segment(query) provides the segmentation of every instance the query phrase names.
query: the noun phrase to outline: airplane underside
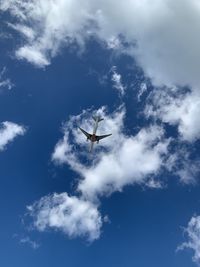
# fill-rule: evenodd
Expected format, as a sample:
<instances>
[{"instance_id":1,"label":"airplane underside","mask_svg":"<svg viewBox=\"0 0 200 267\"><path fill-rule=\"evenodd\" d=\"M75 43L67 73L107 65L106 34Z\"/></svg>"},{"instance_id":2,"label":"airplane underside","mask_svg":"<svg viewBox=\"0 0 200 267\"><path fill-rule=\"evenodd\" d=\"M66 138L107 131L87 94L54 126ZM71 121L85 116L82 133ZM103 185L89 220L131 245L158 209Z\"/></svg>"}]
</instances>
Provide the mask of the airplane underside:
<instances>
[{"instance_id":1,"label":"airplane underside","mask_svg":"<svg viewBox=\"0 0 200 267\"><path fill-rule=\"evenodd\" d=\"M88 138L86 139L91 141L91 143L89 151L92 152L93 148L95 142L99 143L100 140L109 136L113 134L100 135L96 135L96 132L98 127L98 123L103 120L99 117L94 117L92 118L96 121L95 122L93 130L93 134L91 134L87 132L83 129L79 127L79 128L83 134Z\"/></svg>"}]
</instances>

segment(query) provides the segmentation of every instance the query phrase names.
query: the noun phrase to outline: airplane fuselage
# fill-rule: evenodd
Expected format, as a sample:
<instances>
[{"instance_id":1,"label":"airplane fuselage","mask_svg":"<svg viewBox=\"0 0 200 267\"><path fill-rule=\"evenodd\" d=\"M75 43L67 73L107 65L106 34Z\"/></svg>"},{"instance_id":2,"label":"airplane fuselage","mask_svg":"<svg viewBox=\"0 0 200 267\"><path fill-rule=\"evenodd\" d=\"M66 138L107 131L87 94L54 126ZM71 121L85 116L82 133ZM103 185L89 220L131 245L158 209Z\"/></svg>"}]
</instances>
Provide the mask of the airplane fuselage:
<instances>
[{"instance_id":1,"label":"airplane fuselage","mask_svg":"<svg viewBox=\"0 0 200 267\"><path fill-rule=\"evenodd\" d=\"M97 138L95 134L92 134L90 138L91 143L92 142L96 142L97 140Z\"/></svg>"},{"instance_id":2,"label":"airplane fuselage","mask_svg":"<svg viewBox=\"0 0 200 267\"><path fill-rule=\"evenodd\" d=\"M103 118L102 120L99 116L97 117L93 117L93 118L95 122L93 130L93 133L91 134L87 132L81 128L79 126L79 128L82 132L87 138L87 140L90 140L91 144L90 148L90 152L92 151L94 143L96 142L99 143L99 139L100 140L111 135L112 134L102 135L96 135L97 130L98 126L98 123L103 120Z\"/></svg>"}]
</instances>

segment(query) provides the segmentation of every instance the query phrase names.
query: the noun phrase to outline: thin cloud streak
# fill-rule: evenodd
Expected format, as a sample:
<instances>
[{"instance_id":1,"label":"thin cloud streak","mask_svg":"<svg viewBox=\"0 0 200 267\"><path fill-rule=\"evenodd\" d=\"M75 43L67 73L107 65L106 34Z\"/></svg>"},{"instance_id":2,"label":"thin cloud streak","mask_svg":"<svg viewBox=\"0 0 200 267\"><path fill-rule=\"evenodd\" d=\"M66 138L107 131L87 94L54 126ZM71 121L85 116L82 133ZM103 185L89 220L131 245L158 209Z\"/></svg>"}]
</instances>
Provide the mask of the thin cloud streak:
<instances>
[{"instance_id":1,"label":"thin cloud streak","mask_svg":"<svg viewBox=\"0 0 200 267\"><path fill-rule=\"evenodd\" d=\"M189 222L186 228L184 228L184 233L185 233L187 237L187 241L181 244L177 249L177 251L188 249L190 249L192 250L194 254L192 258L192 259L199 267L200 261L200 216L193 216Z\"/></svg>"}]
</instances>

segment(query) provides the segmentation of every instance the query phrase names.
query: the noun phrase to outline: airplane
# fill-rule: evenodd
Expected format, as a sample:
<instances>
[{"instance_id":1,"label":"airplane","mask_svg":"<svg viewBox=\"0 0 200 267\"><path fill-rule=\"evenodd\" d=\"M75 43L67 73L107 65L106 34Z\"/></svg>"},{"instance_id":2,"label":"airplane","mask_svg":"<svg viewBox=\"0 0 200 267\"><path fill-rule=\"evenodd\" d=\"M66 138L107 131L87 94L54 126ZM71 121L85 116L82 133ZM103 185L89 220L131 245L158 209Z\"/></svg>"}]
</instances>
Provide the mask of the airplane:
<instances>
[{"instance_id":1,"label":"airplane","mask_svg":"<svg viewBox=\"0 0 200 267\"><path fill-rule=\"evenodd\" d=\"M92 152L94 143L97 142L98 144L100 140L107 137L112 135L113 134L100 135L102 136L96 135L96 134L98 126L98 123L104 119L99 116L94 116L92 117L94 121L95 121L93 130L93 134L91 134L87 132L81 128L79 126L79 128L83 134L87 137L87 141L90 140L91 142L90 150L88 151Z\"/></svg>"}]
</instances>

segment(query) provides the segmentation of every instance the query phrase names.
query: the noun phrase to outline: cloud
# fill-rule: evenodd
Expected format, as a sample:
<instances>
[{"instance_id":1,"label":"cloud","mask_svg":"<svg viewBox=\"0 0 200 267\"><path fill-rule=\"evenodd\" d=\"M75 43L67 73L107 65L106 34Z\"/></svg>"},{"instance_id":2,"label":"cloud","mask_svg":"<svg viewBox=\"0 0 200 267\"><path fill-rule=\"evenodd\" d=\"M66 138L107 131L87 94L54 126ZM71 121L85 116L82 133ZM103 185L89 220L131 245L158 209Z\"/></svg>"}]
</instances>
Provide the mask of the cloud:
<instances>
[{"instance_id":1,"label":"cloud","mask_svg":"<svg viewBox=\"0 0 200 267\"><path fill-rule=\"evenodd\" d=\"M42 66L40 67L46 66L50 64L47 58L43 55L39 49L36 49L30 46L25 46L27 47L21 47L16 53L17 58L22 59L26 58L27 61L36 65L37 66Z\"/></svg>"},{"instance_id":2,"label":"cloud","mask_svg":"<svg viewBox=\"0 0 200 267\"><path fill-rule=\"evenodd\" d=\"M53 1L41 0L25 1L14 0L10 1L2 1L0 8L1 10L5 11L9 10L11 14L15 17L18 22L14 27L25 39L24 45L17 49L16 54L18 58L25 59L39 67L43 67L49 64L52 57L54 57L59 51L63 44L70 45L75 41L81 45L85 37L81 32L87 25L89 23L92 12L88 1L80 2L82 1L59 0ZM84 31L87 38L88 31Z\"/></svg>"},{"instance_id":3,"label":"cloud","mask_svg":"<svg viewBox=\"0 0 200 267\"><path fill-rule=\"evenodd\" d=\"M130 55L144 71L145 76L150 78L154 86L160 87L166 92L166 85L168 88L189 86L192 93L182 96L184 89L180 93L180 97L171 97L170 104L166 103L158 109L157 113L161 112L160 119L170 124L177 125L179 130L180 136L185 140L192 142L198 139L200 130L198 120L200 92L200 77L199 79L200 59L199 51L200 43L199 33L200 21L200 8L199 1L195 0L163 0L165 1L154 0L153 4L146 0L129 0L124 3L118 3L116 6L116 1L112 0L106 0L96 1L88 0L84 1L76 0L52 0L54 1L42 0L25 1L19 0L2 0L0 6L1 11L9 11L16 21L9 25L21 34L24 41L16 48L16 58L23 59L39 67L45 67L51 63L51 59L57 55L65 47L72 47L76 44L77 50L83 49L85 44L90 37L96 38L109 49L116 50L120 53ZM115 71L112 78L115 87L124 94L124 87L121 81L121 75ZM145 88L139 91L138 99L140 99L140 95Z\"/></svg>"},{"instance_id":4,"label":"cloud","mask_svg":"<svg viewBox=\"0 0 200 267\"><path fill-rule=\"evenodd\" d=\"M31 63L39 67L43 67L51 64L51 59L59 53L63 47L78 44L77 50L83 49L86 41L92 36L96 38L109 49L116 50L120 53L125 53L133 57L143 70L146 76L151 78L151 80L155 86L166 86L170 88L177 86L189 86L191 90L191 95L187 94L184 98L175 98L171 97L170 105L166 104L160 106L157 113L161 113L160 118L164 121L178 126L180 134L184 139L192 142L198 139L200 130L197 123L199 110L200 89L200 80L198 70L200 67L199 48L200 44L199 32L200 20L200 7L197 0L179 0L175 2L172 0L165 0L163 1L155 0L153 4L149 4L147 0L130 0L125 3L120 3L116 4L114 0L104 1L106 0L96 1L64 0L44 1L40 0L28 1L13 0L11 1L2 1L0 9L4 11L9 11L17 19L15 24L7 23L14 29L20 33L24 39L23 45L19 46L16 51L16 57L20 59L25 59ZM114 69L112 77L113 85L124 95L125 89L121 81L121 75ZM137 98L139 99L146 87L142 87ZM161 89L166 92L166 88Z\"/></svg>"},{"instance_id":5,"label":"cloud","mask_svg":"<svg viewBox=\"0 0 200 267\"><path fill-rule=\"evenodd\" d=\"M152 95L150 104L146 108L145 113L147 117L150 116L154 117L156 119L160 119L164 122L173 125L178 125L178 131L183 141L187 141L191 142L195 141L200 138L200 125L199 121L200 107L200 92L192 91L185 93L180 92L177 88L173 88L170 92L166 90L162 90L156 89Z\"/></svg>"},{"instance_id":6,"label":"cloud","mask_svg":"<svg viewBox=\"0 0 200 267\"><path fill-rule=\"evenodd\" d=\"M46 196L42 198L29 207L28 208L30 214L34 219L34 225L39 231L43 231L49 228L51 228L62 231L67 235L72 238L77 237L86 237L90 242L98 238L100 234L100 230L102 223L102 219L98 211L96 206L92 203L88 201L73 196L69 196L67 193L63 193L59 194L54 193L53 195Z\"/></svg>"},{"instance_id":7,"label":"cloud","mask_svg":"<svg viewBox=\"0 0 200 267\"><path fill-rule=\"evenodd\" d=\"M118 73L117 70L116 66L113 66L111 70L112 73L111 80L113 82L113 86L116 90L117 88L117 90L121 96L123 96L125 92L126 88L122 83L122 78L121 74Z\"/></svg>"},{"instance_id":8,"label":"cloud","mask_svg":"<svg viewBox=\"0 0 200 267\"><path fill-rule=\"evenodd\" d=\"M151 78L156 85L172 85L177 84L181 86L188 85L197 88L200 84L198 69L200 68L199 48L200 44L199 32L200 20L200 9L198 0L166 0L162 1L156 0L152 4L145 0L130 0L125 3L118 3L116 6L116 1L112 0L107 1L103 0L100 1L60 0L49 1L45 0L24 1L16 0L2 0L0 6L1 10L10 12L17 20L17 25L16 29L25 37L25 41L22 47L17 50L17 54L26 59L39 66L44 66L50 63L51 58L57 54L64 45L70 45L75 41L81 45L92 35L100 39L113 49L119 49L123 52L127 52L136 59L138 63L143 69L146 75ZM119 37L123 37L123 39L128 46L123 47ZM41 60L38 60L38 54Z\"/></svg>"},{"instance_id":9,"label":"cloud","mask_svg":"<svg viewBox=\"0 0 200 267\"><path fill-rule=\"evenodd\" d=\"M194 254L193 258L192 258L195 263L200 264L200 216L193 216L189 222L187 227L184 230L184 232L187 236L188 241L179 246L177 250L179 250L188 249L188 248L193 250Z\"/></svg>"},{"instance_id":10,"label":"cloud","mask_svg":"<svg viewBox=\"0 0 200 267\"><path fill-rule=\"evenodd\" d=\"M132 184L146 184L150 185L148 178L157 174L162 166L163 158L167 151L168 142L163 139L163 133L162 129L153 126L149 128L143 129L134 137L121 138L116 146L108 153L102 155L97 164L85 170L82 170L82 175L84 178L79 184L78 188L83 194L92 199L99 195L103 195L122 190L124 186Z\"/></svg>"},{"instance_id":11,"label":"cloud","mask_svg":"<svg viewBox=\"0 0 200 267\"><path fill-rule=\"evenodd\" d=\"M40 244L35 241L31 240L30 237L26 236L28 237L24 237L19 240L20 244L28 244L30 246L34 249L38 249L40 246Z\"/></svg>"},{"instance_id":12,"label":"cloud","mask_svg":"<svg viewBox=\"0 0 200 267\"><path fill-rule=\"evenodd\" d=\"M57 164L68 164L71 169L79 175L75 193L78 196L70 196L66 193L49 195L44 197L32 205L28 207L29 213L33 218L34 226L40 231L44 231L50 228L60 230L72 238L79 237L86 237L90 242L100 237L100 232L103 222L109 221L107 215L103 219L98 210L100 203L100 197L108 195L116 191L120 191L127 185L138 184L153 188L161 188L163 183L155 178L163 166L168 152L168 147L170 140L165 139L163 129L153 125L141 130L135 135L129 136L124 133L125 127L124 125L125 109L123 105L112 113L108 115L105 107L102 107L97 110L84 110L79 116L71 116L67 123L63 124L62 130L64 134L63 138L56 144L54 151L52 155L52 160ZM88 153L88 144L80 131L78 131L78 126L83 127L86 131L91 131L93 124L91 120L91 114L98 115L105 119L104 123L100 124L98 130L99 134L112 132L112 138L108 138L101 142L95 149L92 155Z\"/></svg>"},{"instance_id":13,"label":"cloud","mask_svg":"<svg viewBox=\"0 0 200 267\"><path fill-rule=\"evenodd\" d=\"M24 127L12 122L11 122L6 121L2 123L2 127L0 129L0 151L3 151L9 143L13 141L16 137L20 135L24 135L26 130L25 127Z\"/></svg>"},{"instance_id":14,"label":"cloud","mask_svg":"<svg viewBox=\"0 0 200 267\"><path fill-rule=\"evenodd\" d=\"M106 107L102 107L97 110L89 109L76 116L71 116L67 122L62 125L63 138L60 139L56 145L52 155L52 161L57 165L67 164L78 176L75 193L75 197L68 196L67 193L51 195L43 198L34 204L31 209L34 213L34 221L36 228L43 231L49 228L60 229L70 237L89 236L90 241L99 238L103 219L98 212L98 208L101 203L101 198L118 191L122 191L127 185L139 185L148 187L154 189L159 189L163 187L163 182L159 176L165 169L174 175L180 177L180 181L186 183L195 183L194 178L198 172L197 163L190 159L190 154L185 146L178 143L174 139L165 137L165 132L163 128L155 124L151 124L137 131L137 133L134 128L134 134L128 134L125 124L126 108L122 105L112 113L108 114ZM91 224L95 227L85 229L85 224L81 222L83 229L75 226L80 223L77 223L71 230L68 223L71 219L72 214L75 207L73 206L71 213L65 212L65 208L72 201L70 199L77 200L74 202L78 205L84 202L92 206L98 215ZM99 124L98 134L103 134L112 132L112 137L104 140L95 146L93 154L89 154L88 149L89 145L84 135L78 130L78 126L90 132L93 127L92 115L98 115L106 119ZM56 216L54 220L54 213ZM95 230L95 235L93 229Z\"/></svg>"},{"instance_id":15,"label":"cloud","mask_svg":"<svg viewBox=\"0 0 200 267\"><path fill-rule=\"evenodd\" d=\"M8 90L12 89L14 85L9 78L5 78L6 71L7 71L6 67L4 67L0 73L0 89L3 88L7 88Z\"/></svg>"},{"instance_id":16,"label":"cloud","mask_svg":"<svg viewBox=\"0 0 200 267\"><path fill-rule=\"evenodd\" d=\"M74 142L80 145L79 150L88 155L88 150L85 146L85 139L81 132L78 132L74 125L79 125L88 131L92 126L88 124L87 116L91 115L91 111L83 112L82 116L72 117L70 121L63 127L64 135L63 139L59 141L55 148L52 158L55 162L60 164L67 163L76 172L82 177L78 185L78 191L82 193L86 199L94 200L100 196L109 194L116 191L121 191L124 186L132 184L145 184L149 186L156 187L153 179L163 165L168 151L168 147L170 140L164 139L164 132L162 128L154 125L145 128L141 130L134 136L127 136L124 132L124 121L125 111L124 107L121 107L111 115L107 115L105 108L102 108L96 112L106 119L102 126L101 133L107 133L111 131L113 132L112 138L108 138L102 141L103 145L102 149L96 146L98 150L91 164L87 166L82 162L80 157L74 146L69 143L73 141L70 136L74 136ZM101 125L100 124L99 130L100 132Z\"/></svg>"},{"instance_id":17,"label":"cloud","mask_svg":"<svg viewBox=\"0 0 200 267\"><path fill-rule=\"evenodd\" d=\"M141 98L144 93L148 90L147 84L143 82L142 82L140 86L140 89L137 96L138 101L141 101Z\"/></svg>"},{"instance_id":18,"label":"cloud","mask_svg":"<svg viewBox=\"0 0 200 267\"><path fill-rule=\"evenodd\" d=\"M200 110L200 95L199 91L200 81L199 75L200 61L199 46L200 6L198 0L166 0L162 1L156 0L152 3L146 0L129 0L125 3L120 2L116 5L114 0L87 1L73 0L55 0L51 1L43 0L24 1L20 0L2 0L0 6L1 10L8 11L16 18L15 25L9 25L21 34L23 40L16 49L17 58L26 60L40 68L49 65L53 57L60 53L61 49L78 44L78 49L82 49L87 39L93 36L108 48L132 56L143 70L146 77L150 77L154 86L160 87L153 95L145 111L145 115L154 117L156 123L161 121L178 127L179 139L184 142L193 142L199 139L200 133L198 114ZM158 173L165 163L168 152L168 145L170 141L164 137L164 133L162 128L154 124L141 130L134 135L127 134L123 123L124 109L107 117L104 110L100 110L106 117L106 123L102 125L102 132L112 130L113 134L112 138L103 141L103 148L100 143L91 165L84 165L81 159L86 157L87 152L83 137L74 127L74 122L81 122L87 131L91 127L90 122L83 122L82 117L71 118L70 122L63 127L64 135L63 139L59 141L52 156L53 161L60 164L68 163L71 168L80 175L81 179L78 188L85 198L91 198L121 190L128 184L141 183L155 187L154 175ZM185 182L190 174L188 164L184 163L182 169L176 172ZM113 78L115 85L120 85L121 79L117 71ZM81 153L75 145L75 143L82 148ZM184 86L189 86L189 91L185 92ZM144 88L138 94L139 100ZM92 181L94 175L99 178ZM113 166L112 172L108 167ZM86 110L84 115L88 118ZM124 175L127 179L121 179ZM177 91L178 86L182 87ZM175 160L177 155L173 155Z\"/></svg>"},{"instance_id":19,"label":"cloud","mask_svg":"<svg viewBox=\"0 0 200 267\"><path fill-rule=\"evenodd\" d=\"M196 184L199 173L200 162L199 158L194 158L194 155L192 149L187 144L180 142L175 139L173 139L170 144L169 149L169 157L167 158L165 166L169 173L179 177L181 183L186 185L189 184Z\"/></svg>"}]
</instances>

